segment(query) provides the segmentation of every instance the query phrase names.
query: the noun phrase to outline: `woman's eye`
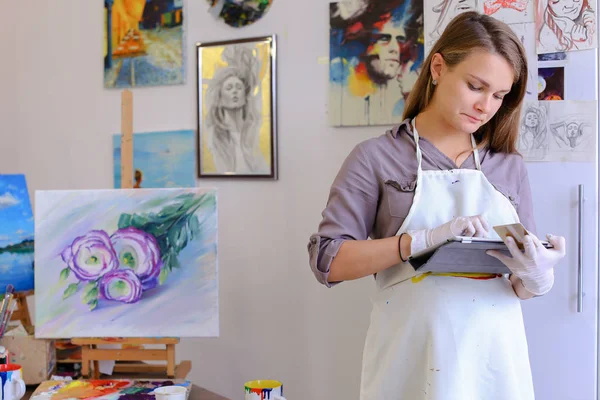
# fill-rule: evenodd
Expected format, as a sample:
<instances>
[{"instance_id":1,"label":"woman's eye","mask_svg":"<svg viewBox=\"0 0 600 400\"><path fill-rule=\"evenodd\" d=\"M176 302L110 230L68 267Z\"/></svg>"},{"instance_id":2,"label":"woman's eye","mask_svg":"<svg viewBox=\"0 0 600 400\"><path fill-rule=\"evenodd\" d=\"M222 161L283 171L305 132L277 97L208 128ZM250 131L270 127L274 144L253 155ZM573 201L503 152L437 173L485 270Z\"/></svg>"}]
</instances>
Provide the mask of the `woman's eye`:
<instances>
[{"instance_id":1,"label":"woman's eye","mask_svg":"<svg viewBox=\"0 0 600 400\"><path fill-rule=\"evenodd\" d=\"M471 90L476 91L480 91L481 89L481 87L476 87L470 83L468 83L468 86Z\"/></svg>"},{"instance_id":2,"label":"woman's eye","mask_svg":"<svg viewBox=\"0 0 600 400\"><path fill-rule=\"evenodd\" d=\"M503 100L504 96L498 95L494 95L495 98L501 100Z\"/></svg>"}]
</instances>

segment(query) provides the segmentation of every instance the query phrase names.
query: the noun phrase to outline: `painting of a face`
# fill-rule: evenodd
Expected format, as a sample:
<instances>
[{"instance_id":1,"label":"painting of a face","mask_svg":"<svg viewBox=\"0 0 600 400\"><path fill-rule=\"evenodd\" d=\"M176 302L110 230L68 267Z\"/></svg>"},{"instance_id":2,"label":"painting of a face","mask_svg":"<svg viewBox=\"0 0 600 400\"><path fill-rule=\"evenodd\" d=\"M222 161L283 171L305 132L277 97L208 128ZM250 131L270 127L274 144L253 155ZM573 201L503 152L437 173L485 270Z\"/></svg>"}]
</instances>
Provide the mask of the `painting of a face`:
<instances>
[{"instance_id":1,"label":"painting of a face","mask_svg":"<svg viewBox=\"0 0 600 400\"><path fill-rule=\"evenodd\" d=\"M525 125L529 128L535 128L539 125L539 120L538 116L535 112L531 111L526 114L525 119Z\"/></svg>"},{"instance_id":2,"label":"painting of a face","mask_svg":"<svg viewBox=\"0 0 600 400\"><path fill-rule=\"evenodd\" d=\"M577 137L579 133L579 128L577 123L569 123L567 126L567 137L572 138Z\"/></svg>"},{"instance_id":3,"label":"painting of a face","mask_svg":"<svg viewBox=\"0 0 600 400\"><path fill-rule=\"evenodd\" d=\"M394 25L392 21L389 21L383 25L381 30L373 34L373 44L368 48L367 53L369 59L370 67L376 74L386 78L391 79L397 76L400 68L400 54L401 44L406 40L406 33L402 26L398 24Z\"/></svg>"},{"instance_id":4,"label":"painting of a face","mask_svg":"<svg viewBox=\"0 0 600 400\"><path fill-rule=\"evenodd\" d=\"M551 10L555 13L557 17L561 18L565 18L574 19L578 17L581 11L582 7L582 0L549 0L548 5Z\"/></svg>"},{"instance_id":5,"label":"painting of a face","mask_svg":"<svg viewBox=\"0 0 600 400\"><path fill-rule=\"evenodd\" d=\"M233 76L225 80L221 89L221 95L222 107L232 109L239 108L245 105L244 83L237 77Z\"/></svg>"}]
</instances>

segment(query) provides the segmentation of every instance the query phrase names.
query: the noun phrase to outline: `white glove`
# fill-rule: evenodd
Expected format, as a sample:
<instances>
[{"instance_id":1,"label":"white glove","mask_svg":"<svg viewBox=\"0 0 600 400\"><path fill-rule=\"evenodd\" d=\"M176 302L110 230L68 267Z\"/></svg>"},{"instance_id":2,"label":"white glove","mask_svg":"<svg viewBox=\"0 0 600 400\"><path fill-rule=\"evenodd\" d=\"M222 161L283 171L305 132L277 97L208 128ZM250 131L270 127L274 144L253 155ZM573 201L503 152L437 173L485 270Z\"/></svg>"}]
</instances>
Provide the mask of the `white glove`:
<instances>
[{"instance_id":1,"label":"white glove","mask_svg":"<svg viewBox=\"0 0 600 400\"><path fill-rule=\"evenodd\" d=\"M560 236L547 235L548 241L552 244L553 248L549 249L545 248L538 238L534 235L530 233L524 237L524 252L521 251L512 237L507 237L506 242L508 248L513 258L507 256L496 250L489 250L487 254L496 258L508 267L514 275L521 279L525 288L533 294L539 296L547 293L552 288L554 281L554 266L566 255L566 242L564 237Z\"/></svg>"},{"instance_id":2,"label":"white glove","mask_svg":"<svg viewBox=\"0 0 600 400\"><path fill-rule=\"evenodd\" d=\"M442 225L432 229L413 230L407 232L411 237L411 255L427 248L444 242L456 236L481 237L487 237L489 229L487 222L480 214L476 216L457 217Z\"/></svg>"}]
</instances>

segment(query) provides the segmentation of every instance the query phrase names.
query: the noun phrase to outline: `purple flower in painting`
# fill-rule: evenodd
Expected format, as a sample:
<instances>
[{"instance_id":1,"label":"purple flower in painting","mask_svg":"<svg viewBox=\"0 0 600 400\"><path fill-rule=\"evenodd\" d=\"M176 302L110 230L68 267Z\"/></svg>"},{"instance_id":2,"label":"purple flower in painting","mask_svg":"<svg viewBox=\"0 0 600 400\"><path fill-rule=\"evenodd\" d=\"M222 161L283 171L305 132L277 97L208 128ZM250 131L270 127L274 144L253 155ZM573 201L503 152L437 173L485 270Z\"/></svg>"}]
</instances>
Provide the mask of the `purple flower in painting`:
<instances>
[{"instance_id":1,"label":"purple flower in painting","mask_svg":"<svg viewBox=\"0 0 600 400\"><path fill-rule=\"evenodd\" d=\"M65 248L61 254L62 259L79 280L84 281L93 280L101 276L118 267L118 262L116 254L109 237L103 230L92 230L82 236L77 237L71 244Z\"/></svg>"},{"instance_id":2,"label":"purple flower in painting","mask_svg":"<svg viewBox=\"0 0 600 400\"><path fill-rule=\"evenodd\" d=\"M120 269L129 269L136 274L141 282L143 289L146 290L156 287L162 266L162 262L158 244L154 236L136 228L132 227L127 227L116 231L110 238L117 255Z\"/></svg>"},{"instance_id":3,"label":"purple flower in painting","mask_svg":"<svg viewBox=\"0 0 600 400\"><path fill-rule=\"evenodd\" d=\"M107 300L113 300L128 303L135 303L141 298L142 292L142 288L140 280L133 272L131 269L120 269L109 272L100 279L99 286L100 295Z\"/></svg>"}]
</instances>

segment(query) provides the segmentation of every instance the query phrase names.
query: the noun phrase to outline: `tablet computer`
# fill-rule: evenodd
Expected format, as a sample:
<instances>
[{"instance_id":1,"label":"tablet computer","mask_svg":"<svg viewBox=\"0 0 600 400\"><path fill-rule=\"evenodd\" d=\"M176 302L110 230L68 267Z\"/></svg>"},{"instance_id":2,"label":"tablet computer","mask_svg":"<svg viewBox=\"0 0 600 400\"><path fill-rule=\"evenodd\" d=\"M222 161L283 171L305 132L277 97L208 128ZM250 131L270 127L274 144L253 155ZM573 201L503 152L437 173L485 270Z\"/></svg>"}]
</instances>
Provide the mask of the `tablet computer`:
<instances>
[{"instance_id":1,"label":"tablet computer","mask_svg":"<svg viewBox=\"0 0 600 400\"><path fill-rule=\"evenodd\" d=\"M487 250L498 250L508 256L512 257L505 243L501 239L456 236L445 242L435 246L425 249L410 256L408 261L415 271L422 272L467 273L486 273L507 274L512 273L502 262L486 253ZM542 243L547 249L552 247L548 242L542 241Z\"/></svg>"}]
</instances>

